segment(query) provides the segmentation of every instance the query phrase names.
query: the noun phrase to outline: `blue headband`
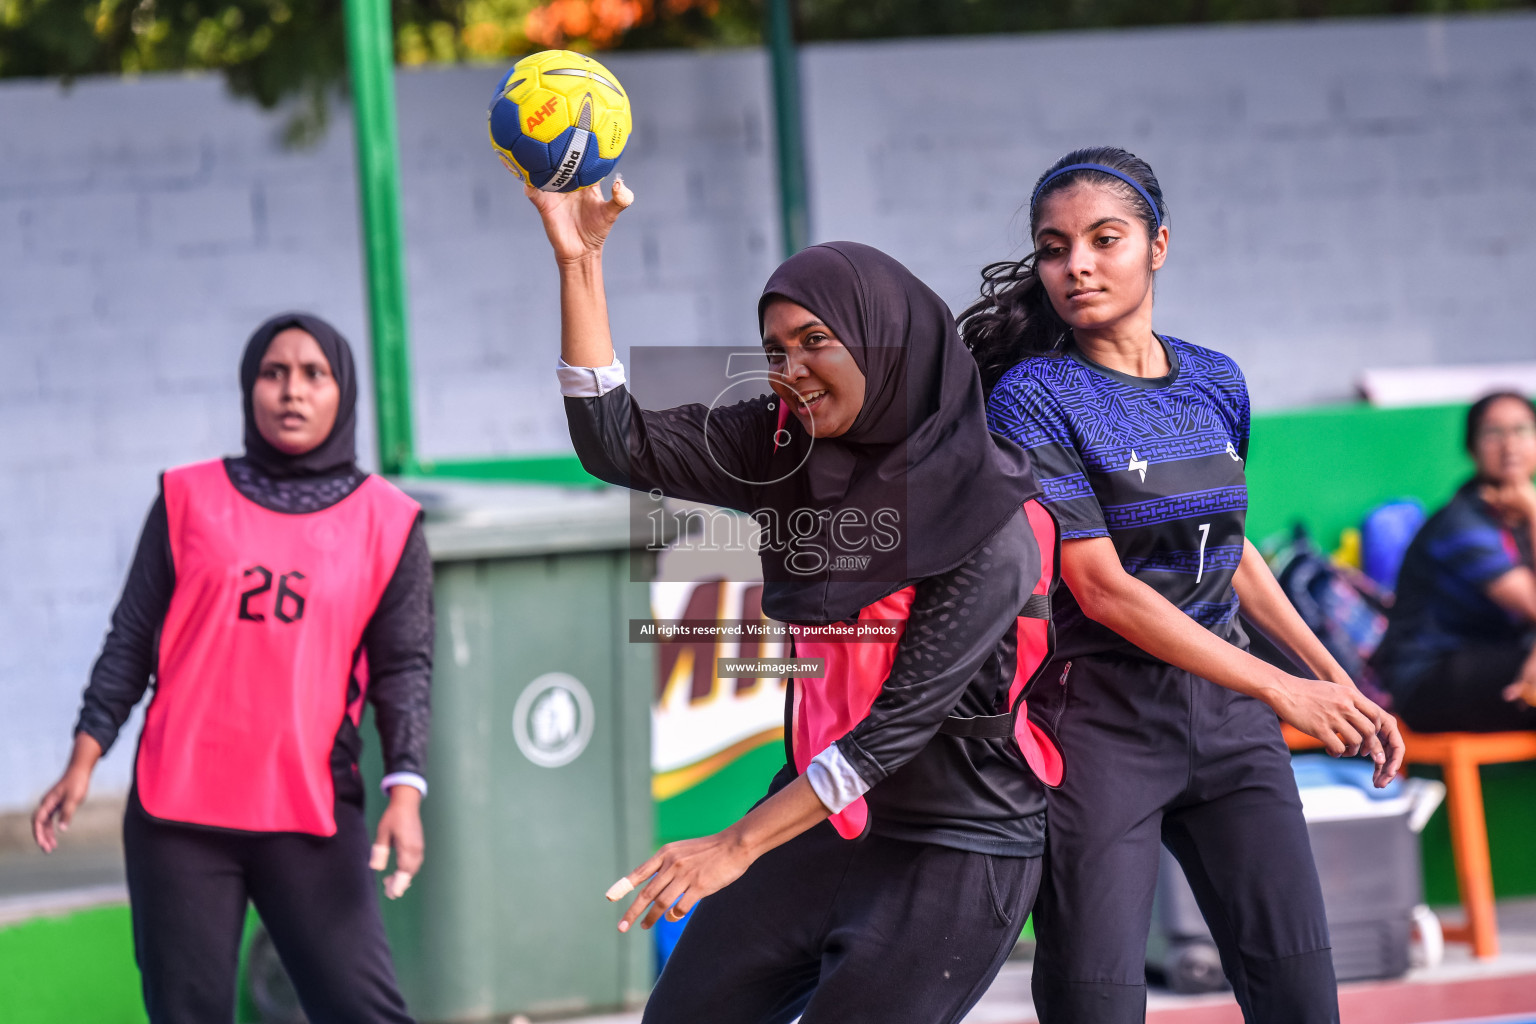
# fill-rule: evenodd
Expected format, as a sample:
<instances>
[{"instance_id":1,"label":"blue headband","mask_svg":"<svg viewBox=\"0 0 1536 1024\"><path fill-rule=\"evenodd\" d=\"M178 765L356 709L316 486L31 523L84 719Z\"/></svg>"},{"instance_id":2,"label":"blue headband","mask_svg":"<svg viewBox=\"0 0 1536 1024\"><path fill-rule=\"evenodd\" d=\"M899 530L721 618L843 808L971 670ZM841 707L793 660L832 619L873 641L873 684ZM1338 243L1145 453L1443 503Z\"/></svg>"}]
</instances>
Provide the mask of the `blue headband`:
<instances>
[{"instance_id":1,"label":"blue headband","mask_svg":"<svg viewBox=\"0 0 1536 1024\"><path fill-rule=\"evenodd\" d=\"M1142 185L1123 172L1114 168L1094 163L1079 163L1069 165L1056 170L1041 181L1032 196L1030 208L1032 215L1041 192L1052 180L1071 172L1081 170L1092 170L1108 174L1129 184L1146 202L1153 213L1158 228L1161 228L1161 216L1156 203Z\"/></svg>"}]
</instances>

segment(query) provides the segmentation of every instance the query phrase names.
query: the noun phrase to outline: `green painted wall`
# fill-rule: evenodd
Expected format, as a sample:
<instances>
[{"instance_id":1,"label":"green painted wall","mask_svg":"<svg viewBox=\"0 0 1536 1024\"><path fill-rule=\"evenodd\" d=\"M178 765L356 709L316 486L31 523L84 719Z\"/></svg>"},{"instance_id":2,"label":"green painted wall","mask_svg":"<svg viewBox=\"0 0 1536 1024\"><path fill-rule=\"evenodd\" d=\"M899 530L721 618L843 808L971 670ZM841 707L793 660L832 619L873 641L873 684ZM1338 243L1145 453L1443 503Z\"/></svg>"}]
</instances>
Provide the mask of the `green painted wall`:
<instances>
[{"instance_id":1,"label":"green painted wall","mask_svg":"<svg viewBox=\"0 0 1536 1024\"><path fill-rule=\"evenodd\" d=\"M1465 406L1453 405L1378 411L1360 402L1289 411L1255 414L1248 464L1250 498L1249 535L1260 540L1302 519L1330 547L1343 527L1357 525L1361 516L1377 503L1407 495L1433 505L1445 500L1469 469L1460 442ZM419 474L447 478L599 486L572 454L516 458L445 460L421 463Z\"/></svg>"},{"instance_id":2,"label":"green painted wall","mask_svg":"<svg viewBox=\"0 0 1536 1024\"><path fill-rule=\"evenodd\" d=\"M1343 527L1358 526L1364 514L1382 502L1401 497L1416 497L1430 510L1444 503L1471 471L1462 443L1465 405L1376 410L1360 403L1254 416L1248 467L1250 499L1249 534L1257 543L1301 520L1325 550L1333 548ZM1482 772L1496 893L1502 897L1536 893L1536 763L1489 766ZM1446 815L1441 811L1432 819L1423 836L1426 895L1431 904L1455 902L1457 896ZM1434 769L1413 769L1414 773L1438 778Z\"/></svg>"},{"instance_id":3,"label":"green painted wall","mask_svg":"<svg viewBox=\"0 0 1536 1024\"><path fill-rule=\"evenodd\" d=\"M39 918L0 930L0 1019L9 1024L62 1024L76 1022L95 1024L144 1024L147 1020L140 997L140 977L134 960L128 907L122 905L93 909L57 917Z\"/></svg>"},{"instance_id":4,"label":"green painted wall","mask_svg":"<svg viewBox=\"0 0 1536 1024\"><path fill-rule=\"evenodd\" d=\"M126 905L112 905L31 920L0 929L0 1020L8 1024L148 1024L141 997L141 980L134 957L130 911ZM237 1021L254 1023L259 1019L242 976L238 988ZM258 920L253 911L248 914L240 959Z\"/></svg>"},{"instance_id":5,"label":"green painted wall","mask_svg":"<svg viewBox=\"0 0 1536 1024\"><path fill-rule=\"evenodd\" d=\"M660 845L680 839L696 837L720 831L740 818L759 799L766 794L769 782L785 762L784 747L780 741L760 746L727 765L721 771L671 798L657 802L656 843Z\"/></svg>"},{"instance_id":6,"label":"green painted wall","mask_svg":"<svg viewBox=\"0 0 1536 1024\"><path fill-rule=\"evenodd\" d=\"M1379 411L1360 403L1254 416L1247 469L1249 492L1248 533L1257 543L1299 520L1305 522L1319 542L1331 550L1344 526L1358 526L1363 515L1378 504L1399 497L1416 497L1430 509L1444 502L1471 469L1460 443L1466 406L1439 406Z\"/></svg>"},{"instance_id":7,"label":"green painted wall","mask_svg":"<svg viewBox=\"0 0 1536 1024\"><path fill-rule=\"evenodd\" d=\"M450 479L601 487L607 485L586 472L575 455L539 456L429 461L419 463L414 471L417 475Z\"/></svg>"},{"instance_id":8,"label":"green painted wall","mask_svg":"<svg viewBox=\"0 0 1536 1024\"><path fill-rule=\"evenodd\" d=\"M1500 898L1536 895L1536 762L1484 766L1482 777L1495 891ZM1422 836L1423 865L1425 877L1426 902L1432 905L1455 903L1458 899L1450 843L1448 818L1442 809L1431 819ZM1413 774L1431 778L1441 778L1438 768L1413 768Z\"/></svg>"}]
</instances>

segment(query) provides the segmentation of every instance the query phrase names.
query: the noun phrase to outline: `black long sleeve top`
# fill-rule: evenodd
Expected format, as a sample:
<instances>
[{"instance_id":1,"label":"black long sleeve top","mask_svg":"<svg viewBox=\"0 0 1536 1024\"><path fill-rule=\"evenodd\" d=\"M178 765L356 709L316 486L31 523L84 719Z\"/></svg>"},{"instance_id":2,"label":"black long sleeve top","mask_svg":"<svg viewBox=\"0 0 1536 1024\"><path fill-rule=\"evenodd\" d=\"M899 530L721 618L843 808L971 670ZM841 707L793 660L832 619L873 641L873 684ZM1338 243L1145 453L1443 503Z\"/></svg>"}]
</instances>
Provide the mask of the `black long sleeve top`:
<instances>
[{"instance_id":1,"label":"black long sleeve top","mask_svg":"<svg viewBox=\"0 0 1536 1024\"><path fill-rule=\"evenodd\" d=\"M398 563L365 630L363 639L369 666L367 697L375 711L387 774L409 773L424 777L429 723L434 629L431 561L420 519L412 526ZM76 729L94 738L106 750L112 746L124 722L149 686L157 660L158 638L176 585L165 502L162 491L149 511L108 633L85 690ZM353 492L367 477L359 469L326 476L280 479L266 476L242 458L224 460L231 481L244 497L274 511L296 515L329 507ZM349 719L343 723L331 761L340 797L361 799L354 767L362 745Z\"/></svg>"},{"instance_id":2,"label":"black long sleeve top","mask_svg":"<svg viewBox=\"0 0 1536 1024\"><path fill-rule=\"evenodd\" d=\"M1013 625L1039 572L1039 550L1022 511L996 532L964 564L944 574L910 582L917 589L892 668L868 716L836 745L864 782L873 834L996 855L1037 856L1043 852L1045 795L1011 740L955 737L937 732L944 719L1004 713L1016 663ZM700 404L655 411L641 409L624 386L595 397L566 397L565 406L575 448L587 471L613 484L751 511L752 488L730 471L733 448L772 442L768 430L729 431L716 418L706 446L703 423L712 410ZM795 777L793 751L773 783L774 790Z\"/></svg>"}]
</instances>

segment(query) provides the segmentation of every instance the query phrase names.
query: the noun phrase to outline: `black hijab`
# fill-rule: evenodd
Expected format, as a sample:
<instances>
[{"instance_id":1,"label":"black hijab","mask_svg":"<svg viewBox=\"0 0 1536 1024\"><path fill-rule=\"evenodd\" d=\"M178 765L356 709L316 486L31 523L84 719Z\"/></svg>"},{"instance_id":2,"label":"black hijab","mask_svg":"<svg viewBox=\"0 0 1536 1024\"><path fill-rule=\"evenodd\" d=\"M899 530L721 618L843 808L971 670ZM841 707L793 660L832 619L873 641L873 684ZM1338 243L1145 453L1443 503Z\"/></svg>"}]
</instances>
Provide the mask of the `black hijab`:
<instances>
[{"instance_id":1,"label":"black hijab","mask_svg":"<svg viewBox=\"0 0 1536 1024\"><path fill-rule=\"evenodd\" d=\"M944 573L963 563L1029 499L1040 493L1027 453L987 429L983 393L975 360L963 346L951 312L943 300L896 260L869 246L851 242L833 242L807 248L783 263L770 277L759 303L759 331L769 301L781 296L815 313L847 348L866 378L864 404L847 433L813 441L793 416L784 424L790 436L781 454L801 466L794 485L759 492L780 519L801 507L821 510L898 508L901 540L890 551L860 549L871 561L856 571L829 570L811 577L791 571L786 551L761 548L765 582L763 609L772 618L792 622L825 622L855 619L860 609L912 581ZM824 519L821 535L832 541Z\"/></svg>"},{"instance_id":2,"label":"black hijab","mask_svg":"<svg viewBox=\"0 0 1536 1024\"><path fill-rule=\"evenodd\" d=\"M240 366L240 381L243 401L245 458L263 473L278 479L330 474L353 468L356 460L355 437L357 387L355 364L347 341L333 326L316 316L291 311L271 318L258 327L247 342ZM298 328L311 335L322 350L340 392L335 423L327 437L313 449L300 455L289 455L274 447L260 433L253 414L253 391L263 358L276 335L287 328Z\"/></svg>"}]
</instances>

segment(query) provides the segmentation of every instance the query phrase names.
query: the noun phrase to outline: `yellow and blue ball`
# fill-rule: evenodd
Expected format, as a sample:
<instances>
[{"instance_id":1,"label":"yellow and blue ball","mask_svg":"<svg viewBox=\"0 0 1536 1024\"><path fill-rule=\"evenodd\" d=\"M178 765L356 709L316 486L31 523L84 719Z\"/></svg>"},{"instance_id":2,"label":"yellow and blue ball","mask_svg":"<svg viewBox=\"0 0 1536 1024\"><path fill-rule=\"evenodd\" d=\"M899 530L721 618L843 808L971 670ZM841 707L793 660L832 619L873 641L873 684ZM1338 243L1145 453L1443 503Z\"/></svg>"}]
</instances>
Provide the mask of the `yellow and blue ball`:
<instances>
[{"instance_id":1,"label":"yellow and blue ball","mask_svg":"<svg viewBox=\"0 0 1536 1024\"><path fill-rule=\"evenodd\" d=\"M517 62L499 83L488 113L491 143L505 165L519 178L544 191L569 192L594 185L614 169L631 133L630 99L614 75L600 63L583 54L565 50L549 50L530 55Z\"/></svg>"}]
</instances>

